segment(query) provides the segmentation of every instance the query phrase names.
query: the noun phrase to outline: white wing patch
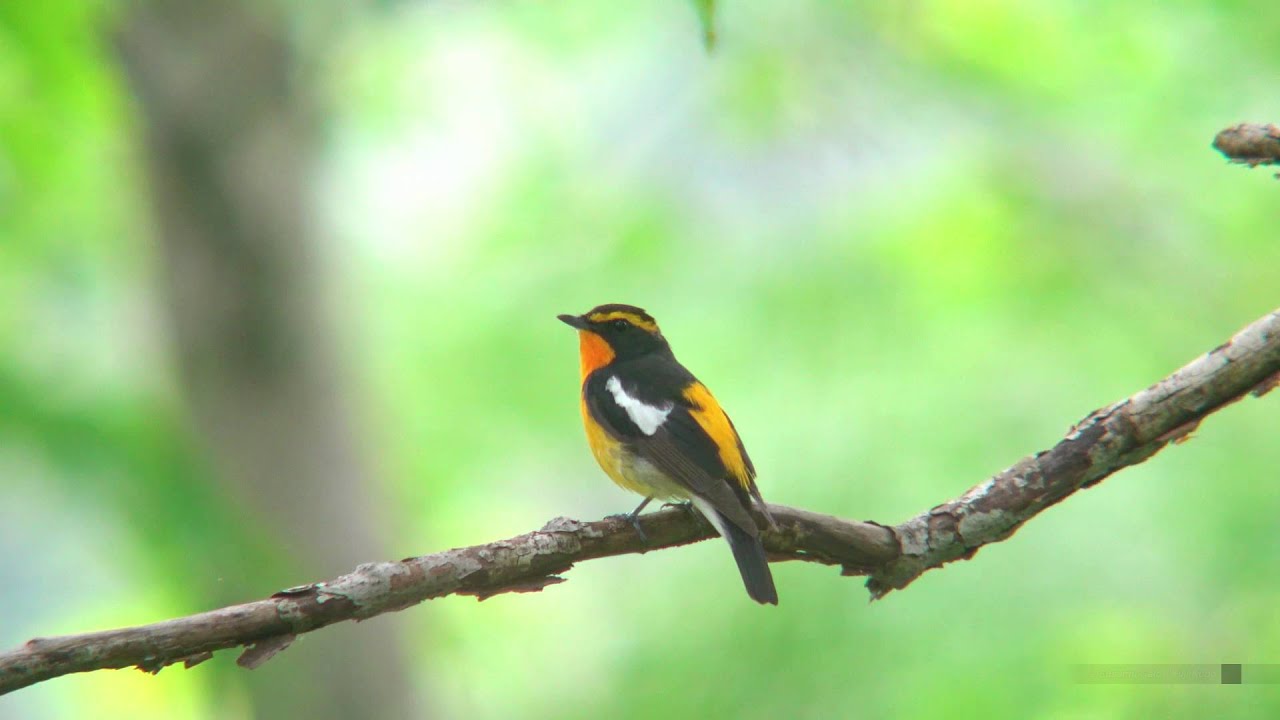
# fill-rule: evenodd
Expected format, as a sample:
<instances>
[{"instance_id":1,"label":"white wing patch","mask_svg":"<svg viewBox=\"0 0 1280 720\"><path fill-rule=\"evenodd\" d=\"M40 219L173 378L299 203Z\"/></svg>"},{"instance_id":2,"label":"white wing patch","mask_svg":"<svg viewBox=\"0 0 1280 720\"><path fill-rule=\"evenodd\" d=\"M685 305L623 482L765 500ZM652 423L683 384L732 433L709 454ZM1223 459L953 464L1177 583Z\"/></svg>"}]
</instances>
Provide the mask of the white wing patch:
<instances>
[{"instance_id":1,"label":"white wing patch","mask_svg":"<svg viewBox=\"0 0 1280 720\"><path fill-rule=\"evenodd\" d=\"M617 376L610 376L605 386L612 395L617 405L625 410L632 422L646 435L653 435L665 421L674 407L674 403L667 403L665 407L659 407L648 404L628 394L623 387Z\"/></svg>"}]
</instances>

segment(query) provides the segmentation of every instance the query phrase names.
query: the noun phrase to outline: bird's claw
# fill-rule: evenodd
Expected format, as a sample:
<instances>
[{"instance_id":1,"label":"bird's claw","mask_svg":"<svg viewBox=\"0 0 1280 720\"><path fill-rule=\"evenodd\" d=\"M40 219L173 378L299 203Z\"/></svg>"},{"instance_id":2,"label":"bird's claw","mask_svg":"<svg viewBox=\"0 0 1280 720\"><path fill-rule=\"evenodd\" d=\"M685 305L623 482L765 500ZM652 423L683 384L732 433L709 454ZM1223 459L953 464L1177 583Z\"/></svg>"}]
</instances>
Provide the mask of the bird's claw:
<instances>
[{"instance_id":1,"label":"bird's claw","mask_svg":"<svg viewBox=\"0 0 1280 720\"><path fill-rule=\"evenodd\" d=\"M649 544L649 540L640 523L638 514L632 514L627 517L630 523L643 543L647 545Z\"/></svg>"},{"instance_id":2,"label":"bird's claw","mask_svg":"<svg viewBox=\"0 0 1280 720\"><path fill-rule=\"evenodd\" d=\"M624 521L632 526L643 543L648 544L649 541L647 535L644 531L641 524L637 513L619 513L607 515L605 519Z\"/></svg>"}]
</instances>

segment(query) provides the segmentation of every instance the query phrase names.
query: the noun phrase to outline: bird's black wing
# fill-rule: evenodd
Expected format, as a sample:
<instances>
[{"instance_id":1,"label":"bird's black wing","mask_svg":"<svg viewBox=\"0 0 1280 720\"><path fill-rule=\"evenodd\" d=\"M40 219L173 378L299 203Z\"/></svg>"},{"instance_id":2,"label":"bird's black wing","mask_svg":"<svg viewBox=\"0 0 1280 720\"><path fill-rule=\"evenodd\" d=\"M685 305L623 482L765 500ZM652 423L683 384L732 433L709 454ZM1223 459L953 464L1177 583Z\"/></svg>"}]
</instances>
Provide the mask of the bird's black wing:
<instances>
[{"instance_id":1,"label":"bird's black wing","mask_svg":"<svg viewBox=\"0 0 1280 720\"><path fill-rule=\"evenodd\" d=\"M609 367L597 371L584 382L584 401L592 417L607 433L687 490L695 506L728 542L749 597L761 603L777 604L778 596L755 520L748 511L752 496L759 497L749 476L755 474L743 452L743 467L732 473L722 462L720 448L694 414L709 410L694 402L687 390L698 385L696 379L672 360L677 370L664 375L652 372L642 375L644 383L629 383L623 368ZM736 433L725 414L722 419L729 427L724 440L742 449ZM624 393L621 404L608 385L615 377ZM715 412L724 413L711 398Z\"/></svg>"},{"instance_id":2,"label":"bird's black wing","mask_svg":"<svg viewBox=\"0 0 1280 720\"><path fill-rule=\"evenodd\" d=\"M643 384L630 381L626 367L602 369L593 374L584 385L585 400L592 417L612 436L697 497L707 502L728 520L752 537L758 536L758 527L747 509L750 499L722 462L718 446L693 416L696 410L684 396L683 389L696 381L682 366L674 365L679 370L663 373L645 372ZM620 405L606 385L611 377L617 377L627 395L653 408L668 411L664 420L650 434L644 431L626 408Z\"/></svg>"}]
</instances>

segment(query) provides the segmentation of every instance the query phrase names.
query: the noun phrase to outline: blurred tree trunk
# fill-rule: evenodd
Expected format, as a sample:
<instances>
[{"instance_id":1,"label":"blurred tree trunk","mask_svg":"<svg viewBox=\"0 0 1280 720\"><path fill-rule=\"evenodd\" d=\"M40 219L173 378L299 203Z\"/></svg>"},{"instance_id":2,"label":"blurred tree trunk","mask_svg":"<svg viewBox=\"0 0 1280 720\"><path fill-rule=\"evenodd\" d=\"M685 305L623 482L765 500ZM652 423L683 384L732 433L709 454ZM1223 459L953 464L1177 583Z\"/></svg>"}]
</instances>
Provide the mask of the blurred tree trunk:
<instances>
[{"instance_id":1,"label":"blurred tree trunk","mask_svg":"<svg viewBox=\"0 0 1280 720\"><path fill-rule=\"evenodd\" d=\"M313 97L279 7L242 1L160 0L133 5L120 31L119 44L142 124L172 337L192 417L220 476L293 564L291 578L270 577L252 557L229 582L286 584L330 576L387 555L378 511L383 505L344 403L332 338L327 331L320 267L320 244L312 220L309 191L319 136ZM258 717L375 718L408 716L413 705L404 667L405 653L394 632L400 618L306 638L261 669L245 675ZM243 591L249 598L272 588L259 584Z\"/></svg>"}]
</instances>

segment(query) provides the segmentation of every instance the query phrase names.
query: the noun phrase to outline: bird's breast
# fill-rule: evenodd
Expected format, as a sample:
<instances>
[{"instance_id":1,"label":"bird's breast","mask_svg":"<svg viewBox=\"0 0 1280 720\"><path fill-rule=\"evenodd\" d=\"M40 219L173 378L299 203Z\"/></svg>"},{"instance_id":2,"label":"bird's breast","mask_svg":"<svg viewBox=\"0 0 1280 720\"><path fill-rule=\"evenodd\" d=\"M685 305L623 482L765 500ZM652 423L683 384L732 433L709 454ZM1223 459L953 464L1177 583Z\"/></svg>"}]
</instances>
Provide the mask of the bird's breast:
<instances>
[{"instance_id":1,"label":"bird's breast","mask_svg":"<svg viewBox=\"0 0 1280 720\"><path fill-rule=\"evenodd\" d=\"M581 408L589 446L600 467L620 487L644 496L664 500L689 498L688 492L664 474L655 466L634 452L623 443L610 436L590 415L584 399L581 404Z\"/></svg>"}]
</instances>

